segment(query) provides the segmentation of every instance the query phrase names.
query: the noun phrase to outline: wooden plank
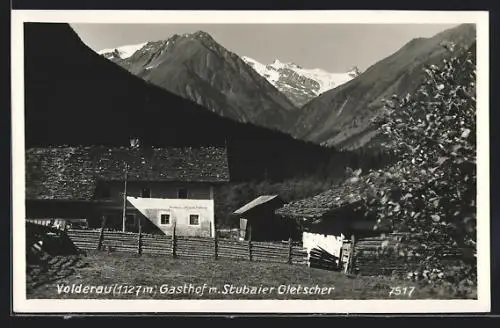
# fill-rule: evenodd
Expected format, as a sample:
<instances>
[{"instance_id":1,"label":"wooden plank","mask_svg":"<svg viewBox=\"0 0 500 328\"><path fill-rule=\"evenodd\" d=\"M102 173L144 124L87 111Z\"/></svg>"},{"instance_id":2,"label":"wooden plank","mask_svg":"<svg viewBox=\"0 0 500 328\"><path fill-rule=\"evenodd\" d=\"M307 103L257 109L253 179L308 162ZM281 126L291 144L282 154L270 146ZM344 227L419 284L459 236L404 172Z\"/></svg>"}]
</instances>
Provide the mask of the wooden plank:
<instances>
[{"instance_id":1,"label":"wooden plank","mask_svg":"<svg viewBox=\"0 0 500 328\"><path fill-rule=\"evenodd\" d=\"M113 247L124 247L135 248L137 251L137 245L134 243L116 243L112 241L105 240L102 245L102 246Z\"/></svg>"},{"instance_id":2,"label":"wooden plank","mask_svg":"<svg viewBox=\"0 0 500 328\"><path fill-rule=\"evenodd\" d=\"M171 243L161 242L154 242L144 241L143 239L142 243L142 247L160 247L164 248L166 247L171 248Z\"/></svg>"},{"instance_id":3,"label":"wooden plank","mask_svg":"<svg viewBox=\"0 0 500 328\"><path fill-rule=\"evenodd\" d=\"M169 249L155 249L145 248L142 250L143 254L149 253L153 253L164 254L171 255L171 250Z\"/></svg>"},{"instance_id":4,"label":"wooden plank","mask_svg":"<svg viewBox=\"0 0 500 328\"><path fill-rule=\"evenodd\" d=\"M307 257L308 255L308 253L307 252L295 253L297 252L292 252L292 257Z\"/></svg>"},{"instance_id":5,"label":"wooden plank","mask_svg":"<svg viewBox=\"0 0 500 328\"><path fill-rule=\"evenodd\" d=\"M171 252L167 252L153 251L146 249L144 249L143 252L143 254L154 255L171 256Z\"/></svg>"},{"instance_id":6,"label":"wooden plank","mask_svg":"<svg viewBox=\"0 0 500 328\"><path fill-rule=\"evenodd\" d=\"M96 230L77 229L68 229L67 233L70 234L99 234L101 229L100 228Z\"/></svg>"},{"instance_id":7,"label":"wooden plank","mask_svg":"<svg viewBox=\"0 0 500 328\"><path fill-rule=\"evenodd\" d=\"M257 244L264 245L268 245L282 247L287 247L288 245L288 240L284 241L255 241L254 239L254 243Z\"/></svg>"},{"instance_id":8,"label":"wooden plank","mask_svg":"<svg viewBox=\"0 0 500 328\"><path fill-rule=\"evenodd\" d=\"M143 248L142 250L143 254L148 253L155 253L170 254L168 255L172 254L172 250L168 249L149 248L148 248Z\"/></svg>"},{"instance_id":9,"label":"wooden plank","mask_svg":"<svg viewBox=\"0 0 500 328\"><path fill-rule=\"evenodd\" d=\"M163 235L155 234L149 234L143 233L142 239L143 238L145 240L162 240L169 239L172 237L162 234Z\"/></svg>"},{"instance_id":10,"label":"wooden plank","mask_svg":"<svg viewBox=\"0 0 500 328\"><path fill-rule=\"evenodd\" d=\"M178 242L187 243L209 244L211 244L213 243L213 238L193 238L189 237L189 238L178 236L176 236Z\"/></svg>"},{"instance_id":11,"label":"wooden plank","mask_svg":"<svg viewBox=\"0 0 500 328\"><path fill-rule=\"evenodd\" d=\"M200 253L194 253L178 251L177 253L176 253L178 257L189 257L206 258L212 258L213 256L213 254L209 253L204 253L206 254Z\"/></svg>"},{"instance_id":12,"label":"wooden plank","mask_svg":"<svg viewBox=\"0 0 500 328\"><path fill-rule=\"evenodd\" d=\"M264 252L279 253L288 254L289 250L286 248L279 248L281 249L275 248L269 248L257 247L252 243L252 249Z\"/></svg>"},{"instance_id":13,"label":"wooden plank","mask_svg":"<svg viewBox=\"0 0 500 328\"><path fill-rule=\"evenodd\" d=\"M195 236L182 236L180 235L176 237L178 241L190 241L197 242L195 241L202 242L206 242L210 243L213 242L213 238L209 237Z\"/></svg>"},{"instance_id":14,"label":"wooden plank","mask_svg":"<svg viewBox=\"0 0 500 328\"><path fill-rule=\"evenodd\" d=\"M99 238L97 237L89 238L91 237L69 237L70 240L74 242L83 241L89 241L97 243L99 242Z\"/></svg>"},{"instance_id":15,"label":"wooden plank","mask_svg":"<svg viewBox=\"0 0 500 328\"><path fill-rule=\"evenodd\" d=\"M248 260L248 254L244 254L228 253L219 253L219 257L221 258L226 257L233 258L233 257L237 258L241 258L247 260Z\"/></svg>"},{"instance_id":16,"label":"wooden plank","mask_svg":"<svg viewBox=\"0 0 500 328\"><path fill-rule=\"evenodd\" d=\"M73 240L74 239L80 239L97 240L97 242L100 238L100 236L98 235L68 235L68 239L69 238Z\"/></svg>"},{"instance_id":17,"label":"wooden plank","mask_svg":"<svg viewBox=\"0 0 500 328\"><path fill-rule=\"evenodd\" d=\"M219 249L219 255L224 254L234 254L243 255L247 257L248 259L248 251L246 250L233 250Z\"/></svg>"},{"instance_id":18,"label":"wooden plank","mask_svg":"<svg viewBox=\"0 0 500 328\"><path fill-rule=\"evenodd\" d=\"M168 255L172 255L172 252L168 249L158 249L144 248L142 251L143 254L151 254Z\"/></svg>"},{"instance_id":19,"label":"wooden plank","mask_svg":"<svg viewBox=\"0 0 500 328\"><path fill-rule=\"evenodd\" d=\"M118 240L136 240L138 234L123 235L121 234L119 235L115 234L111 234L104 232L104 237L105 239Z\"/></svg>"},{"instance_id":20,"label":"wooden plank","mask_svg":"<svg viewBox=\"0 0 500 328\"><path fill-rule=\"evenodd\" d=\"M95 250L95 245L90 245L92 246L77 246L78 249L85 250Z\"/></svg>"},{"instance_id":21,"label":"wooden plank","mask_svg":"<svg viewBox=\"0 0 500 328\"><path fill-rule=\"evenodd\" d=\"M247 250L248 245L247 241L244 245L221 245L219 242L218 248L221 249L242 249Z\"/></svg>"},{"instance_id":22,"label":"wooden plank","mask_svg":"<svg viewBox=\"0 0 500 328\"><path fill-rule=\"evenodd\" d=\"M220 252L224 250L227 251L243 251L247 253L248 255L248 245L243 246L245 247L239 246L229 247L225 246L223 247L219 245L218 247L218 251Z\"/></svg>"},{"instance_id":23,"label":"wooden plank","mask_svg":"<svg viewBox=\"0 0 500 328\"><path fill-rule=\"evenodd\" d=\"M247 250L233 250L219 249L218 255L225 254L234 254L243 255L247 257L248 259L248 254Z\"/></svg>"},{"instance_id":24,"label":"wooden plank","mask_svg":"<svg viewBox=\"0 0 500 328\"><path fill-rule=\"evenodd\" d=\"M268 247L260 245L260 246L255 245L253 241L252 244L253 249L258 249L272 251L288 253L289 249L288 247Z\"/></svg>"},{"instance_id":25,"label":"wooden plank","mask_svg":"<svg viewBox=\"0 0 500 328\"><path fill-rule=\"evenodd\" d=\"M82 236L68 235L68 239L69 238L72 240L80 240L78 239L87 240L94 240L98 241L99 239L99 235L91 236Z\"/></svg>"},{"instance_id":26,"label":"wooden plank","mask_svg":"<svg viewBox=\"0 0 500 328\"><path fill-rule=\"evenodd\" d=\"M171 254L172 252L171 245L167 244L168 245L144 245L143 244L142 249L157 249L168 250Z\"/></svg>"},{"instance_id":27,"label":"wooden plank","mask_svg":"<svg viewBox=\"0 0 500 328\"><path fill-rule=\"evenodd\" d=\"M207 243L199 244L201 243L196 243L181 241L177 239L176 241L176 245L179 247L186 247L205 248L213 248L213 241L209 242L211 243Z\"/></svg>"},{"instance_id":28,"label":"wooden plank","mask_svg":"<svg viewBox=\"0 0 500 328\"><path fill-rule=\"evenodd\" d=\"M253 253L252 256L252 258L256 258L258 257L262 258L277 259L281 259L285 261L286 262L288 262L288 257L285 253L285 255L273 255L263 254Z\"/></svg>"},{"instance_id":29,"label":"wooden plank","mask_svg":"<svg viewBox=\"0 0 500 328\"><path fill-rule=\"evenodd\" d=\"M226 258L233 259L231 258L246 260L244 261L248 261L248 256L246 253L245 255L241 254L230 254L227 253L223 254L219 254L219 258Z\"/></svg>"},{"instance_id":30,"label":"wooden plank","mask_svg":"<svg viewBox=\"0 0 500 328\"><path fill-rule=\"evenodd\" d=\"M283 252L266 252L258 251L254 249L253 248L252 253L253 255L266 256L272 256L276 257L276 256L280 257L289 258L289 256L287 253Z\"/></svg>"},{"instance_id":31,"label":"wooden plank","mask_svg":"<svg viewBox=\"0 0 500 328\"><path fill-rule=\"evenodd\" d=\"M109 237L113 237L113 236L117 237L128 238L133 238L137 236L137 233L133 232L129 232L111 231L104 231L104 234L108 236Z\"/></svg>"},{"instance_id":32,"label":"wooden plank","mask_svg":"<svg viewBox=\"0 0 500 328\"><path fill-rule=\"evenodd\" d=\"M243 246L242 245L232 246L223 246L219 245L219 251L222 250L234 250L239 251L237 250L242 250L246 252L248 252L248 244Z\"/></svg>"}]
</instances>

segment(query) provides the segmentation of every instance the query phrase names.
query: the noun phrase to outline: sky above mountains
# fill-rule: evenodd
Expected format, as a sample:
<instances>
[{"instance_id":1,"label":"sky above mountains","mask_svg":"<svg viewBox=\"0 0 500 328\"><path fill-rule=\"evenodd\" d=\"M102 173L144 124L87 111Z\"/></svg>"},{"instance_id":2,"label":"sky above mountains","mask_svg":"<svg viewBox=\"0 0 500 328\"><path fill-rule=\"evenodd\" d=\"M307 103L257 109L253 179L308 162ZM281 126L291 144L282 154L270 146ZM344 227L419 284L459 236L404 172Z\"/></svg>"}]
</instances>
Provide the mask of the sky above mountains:
<instances>
[{"instance_id":1,"label":"sky above mountains","mask_svg":"<svg viewBox=\"0 0 500 328\"><path fill-rule=\"evenodd\" d=\"M430 37L446 29L455 27L455 24L90 24L70 24L82 41L95 51L125 45L165 39L175 34L191 33L200 30L207 32L219 43L229 50L241 56L248 56L262 63L270 64L276 59L285 62L293 62L305 68L320 68L332 72L345 72L356 65L362 72L373 64L393 53L414 37Z\"/></svg>"}]
</instances>

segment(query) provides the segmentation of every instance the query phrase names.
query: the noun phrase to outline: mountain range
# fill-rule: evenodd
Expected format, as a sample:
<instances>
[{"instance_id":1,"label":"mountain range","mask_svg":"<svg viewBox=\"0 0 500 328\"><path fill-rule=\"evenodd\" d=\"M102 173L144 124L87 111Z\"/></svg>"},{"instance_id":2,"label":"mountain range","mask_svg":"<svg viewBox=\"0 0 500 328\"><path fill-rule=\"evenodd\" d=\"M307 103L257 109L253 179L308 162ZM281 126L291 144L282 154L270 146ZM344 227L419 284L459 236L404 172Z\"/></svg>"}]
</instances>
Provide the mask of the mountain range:
<instances>
[{"instance_id":1,"label":"mountain range","mask_svg":"<svg viewBox=\"0 0 500 328\"><path fill-rule=\"evenodd\" d=\"M343 174L345 166L356 167L360 163L370 162L353 153L344 152L296 139L285 133L248 123L242 123L215 113L200 105L144 80L101 56L84 44L68 24L57 23L24 23L25 148L36 147L72 145L95 145L128 146L131 137L139 138L143 147L195 147L213 145L227 147L231 179L235 181L263 179L277 180L324 171ZM261 79L258 74L248 73Z\"/></svg>"},{"instance_id":2,"label":"mountain range","mask_svg":"<svg viewBox=\"0 0 500 328\"><path fill-rule=\"evenodd\" d=\"M244 123L248 122L265 127L289 132L285 127L292 126L296 116L297 109L293 103L274 86L245 63L239 56L220 45L209 34L202 31L180 35L176 34L165 40L147 42L142 44L120 47L111 51L100 51L101 55L121 66L142 79L195 102L222 116Z\"/></svg>"},{"instance_id":3,"label":"mountain range","mask_svg":"<svg viewBox=\"0 0 500 328\"><path fill-rule=\"evenodd\" d=\"M475 26L466 24L442 32L431 38L420 38L411 41L394 54L375 64L359 75L335 88L319 95L301 108L294 107L279 90L243 60L234 54L222 49L205 33L188 36L178 36L178 47L198 54L184 54L168 42L150 43L118 50L106 56L120 62L119 66L98 54L84 44L69 25L56 23L25 23L24 53L25 57L25 147L53 145L127 145L131 136L138 136L143 144L149 146L178 146L225 145L228 149L232 177L237 180L267 177L279 179L322 170L343 169L347 166L356 167L371 160L340 149L350 150L360 148L364 154L365 146L376 145L376 133L367 123L381 107L381 99L394 94L403 95L416 89L422 80L425 65L438 64L448 56L462 52L475 41ZM188 99L150 81L141 76L149 65L170 66L170 60L175 60L185 67L179 71L166 69L167 72L179 72L178 79L189 77L205 86L200 92L200 97L205 98L203 91L212 90L220 95L222 91L235 90L241 92L241 98L254 92L254 97L264 97L255 102L282 103L277 115L273 112L277 107L271 106L253 116L244 116L253 119L274 118L271 128L252 122L242 123L239 117L233 118L206 108L196 101ZM174 51L177 56L162 56L162 51L148 52L148 46L161 48L165 52ZM219 81L208 86L195 76L197 71L210 81ZM225 76L239 80L234 84L220 80ZM253 85L250 92L241 89L243 84ZM189 82L181 81L178 85L189 88ZM134 67L128 59L143 63ZM230 72L215 72L233 67ZM275 125L281 130L288 130L289 134L276 130ZM217 75L208 79L210 71ZM152 74L151 78L157 78L161 74ZM203 65L208 66L203 75ZM291 117L279 118L285 114Z\"/></svg>"},{"instance_id":4,"label":"mountain range","mask_svg":"<svg viewBox=\"0 0 500 328\"><path fill-rule=\"evenodd\" d=\"M199 97L195 97L184 91L184 88L172 88L173 82L164 80L159 82L157 78L151 76L151 71L160 71L159 65L169 65L169 69L173 66L178 67L179 62L170 59L177 56L176 52L182 52L193 45L186 44L178 46L174 52L172 46L178 39L188 39L202 43L202 47L207 45L221 53L229 53L233 55L231 60L236 60L233 54L217 42L209 35L202 31L189 34L175 35L164 41L152 41L106 49L98 51L102 56L126 68L133 73L145 79L206 106L208 102ZM247 56L241 56L241 59L288 98L294 106L300 107L320 94L343 84L360 74L359 70L356 66L346 73L331 73L319 68L311 69L304 68L294 63L284 63L277 59L271 64L265 65ZM226 94L225 90L210 82L207 75L217 73L213 71L201 73L200 66L196 67L198 75L202 75L205 81L212 84L214 88L220 89L221 93ZM228 104L214 103L210 108L224 116L224 110L218 108ZM239 117L245 120L242 113L234 115L228 112L229 117L235 118ZM188 60L198 60L185 55L177 59ZM142 60L146 57L154 57L154 62ZM226 58L226 64L235 66ZM171 49L165 49L170 45ZM165 64L166 60L170 63Z\"/></svg>"},{"instance_id":5,"label":"mountain range","mask_svg":"<svg viewBox=\"0 0 500 328\"><path fill-rule=\"evenodd\" d=\"M149 42L98 51L101 55L119 65L138 77L188 99L192 100L220 115L241 122L246 122L282 131L291 135L295 138L344 149L352 149L377 146L380 141L377 131L370 125L370 121L382 108L384 99L394 94L405 95L414 91L422 83L424 66L439 64L447 57L458 54L468 48L475 41L475 24L463 24L428 38L418 38L411 40L395 53L379 61L361 73L356 67L345 73L331 73L321 69L306 69L294 63L284 63L277 59L268 66L246 56L241 57L223 47L205 32L199 31L191 34L175 35L166 40ZM455 44L452 50L445 48L444 44Z\"/></svg>"},{"instance_id":6,"label":"mountain range","mask_svg":"<svg viewBox=\"0 0 500 328\"><path fill-rule=\"evenodd\" d=\"M242 59L264 77L279 90L297 106L301 107L314 98L327 91L335 88L351 80L360 74L359 68L355 67L345 73L331 73L319 68L311 69L304 68L294 63L282 63L279 59L275 59L272 64L265 65L247 56L243 56Z\"/></svg>"}]
</instances>

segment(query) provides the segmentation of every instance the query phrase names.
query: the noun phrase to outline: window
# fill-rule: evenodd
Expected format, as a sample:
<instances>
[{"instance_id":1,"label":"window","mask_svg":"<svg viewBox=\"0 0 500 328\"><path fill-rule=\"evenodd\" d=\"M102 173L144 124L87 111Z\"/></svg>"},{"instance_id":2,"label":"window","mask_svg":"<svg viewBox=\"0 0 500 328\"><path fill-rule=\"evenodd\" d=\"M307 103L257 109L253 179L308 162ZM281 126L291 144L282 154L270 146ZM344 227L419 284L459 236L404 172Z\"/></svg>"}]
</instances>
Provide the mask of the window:
<instances>
[{"instance_id":1,"label":"window","mask_svg":"<svg viewBox=\"0 0 500 328\"><path fill-rule=\"evenodd\" d=\"M199 225L199 215L195 214L191 214L189 217L189 224L192 225Z\"/></svg>"},{"instance_id":2,"label":"window","mask_svg":"<svg viewBox=\"0 0 500 328\"><path fill-rule=\"evenodd\" d=\"M169 225L170 223L170 215L168 214L161 214L160 217L160 224L163 225Z\"/></svg>"},{"instance_id":3,"label":"window","mask_svg":"<svg viewBox=\"0 0 500 328\"><path fill-rule=\"evenodd\" d=\"M188 197L188 192L187 188L179 188L178 191L178 198L181 199L187 199Z\"/></svg>"},{"instance_id":4,"label":"window","mask_svg":"<svg viewBox=\"0 0 500 328\"><path fill-rule=\"evenodd\" d=\"M151 196L151 192L150 188L143 188L141 192L141 197L144 198L150 198Z\"/></svg>"}]
</instances>

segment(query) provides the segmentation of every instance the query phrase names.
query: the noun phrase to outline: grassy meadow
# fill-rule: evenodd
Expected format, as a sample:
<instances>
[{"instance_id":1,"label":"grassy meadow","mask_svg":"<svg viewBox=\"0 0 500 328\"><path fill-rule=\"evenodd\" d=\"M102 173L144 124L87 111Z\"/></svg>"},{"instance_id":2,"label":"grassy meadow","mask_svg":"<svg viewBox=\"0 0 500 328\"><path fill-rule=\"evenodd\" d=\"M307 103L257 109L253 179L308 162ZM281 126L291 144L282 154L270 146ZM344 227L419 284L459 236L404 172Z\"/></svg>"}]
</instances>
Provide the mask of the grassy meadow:
<instances>
[{"instance_id":1,"label":"grassy meadow","mask_svg":"<svg viewBox=\"0 0 500 328\"><path fill-rule=\"evenodd\" d=\"M150 255L137 255L124 253L91 252L79 255L48 257L35 264L27 264L27 299L202 299L376 299L434 299L477 298L477 291L471 290L467 295L457 294L452 286L440 285L420 285L415 282L398 280L388 277L370 277L346 275L342 273L310 268L305 266L219 259L192 260Z\"/></svg>"}]
</instances>

